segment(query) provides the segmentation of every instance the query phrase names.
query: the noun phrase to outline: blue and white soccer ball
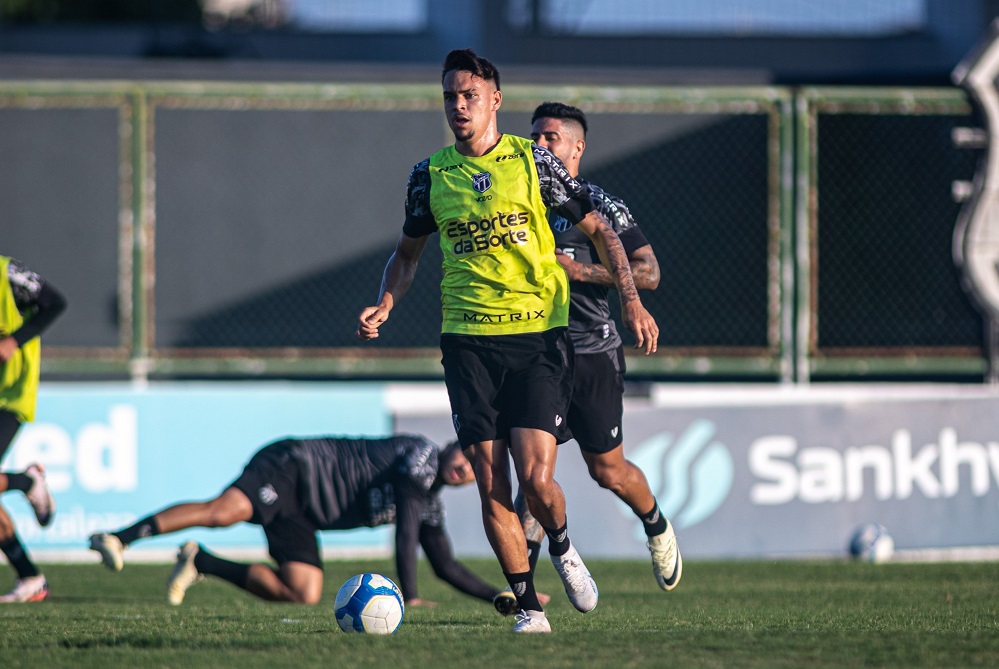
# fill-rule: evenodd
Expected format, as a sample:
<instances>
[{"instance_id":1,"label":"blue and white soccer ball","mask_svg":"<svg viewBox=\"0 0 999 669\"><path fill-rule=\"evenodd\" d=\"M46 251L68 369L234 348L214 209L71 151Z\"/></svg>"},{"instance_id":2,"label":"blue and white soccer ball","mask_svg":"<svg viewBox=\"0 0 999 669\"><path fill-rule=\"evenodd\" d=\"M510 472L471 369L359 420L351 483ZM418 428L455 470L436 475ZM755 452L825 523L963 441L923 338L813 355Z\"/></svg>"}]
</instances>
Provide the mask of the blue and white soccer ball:
<instances>
[{"instance_id":1,"label":"blue and white soccer ball","mask_svg":"<svg viewBox=\"0 0 999 669\"><path fill-rule=\"evenodd\" d=\"M404 601L401 591L391 579L376 573L363 573L351 577L340 587L335 600L335 617L340 628L345 632L387 635L394 633L400 625L404 616Z\"/></svg>"},{"instance_id":2,"label":"blue and white soccer ball","mask_svg":"<svg viewBox=\"0 0 999 669\"><path fill-rule=\"evenodd\" d=\"M894 541L884 526L877 523L865 523L857 528L851 539L849 549L850 555L857 560L875 563L887 562L891 559L894 552Z\"/></svg>"}]
</instances>

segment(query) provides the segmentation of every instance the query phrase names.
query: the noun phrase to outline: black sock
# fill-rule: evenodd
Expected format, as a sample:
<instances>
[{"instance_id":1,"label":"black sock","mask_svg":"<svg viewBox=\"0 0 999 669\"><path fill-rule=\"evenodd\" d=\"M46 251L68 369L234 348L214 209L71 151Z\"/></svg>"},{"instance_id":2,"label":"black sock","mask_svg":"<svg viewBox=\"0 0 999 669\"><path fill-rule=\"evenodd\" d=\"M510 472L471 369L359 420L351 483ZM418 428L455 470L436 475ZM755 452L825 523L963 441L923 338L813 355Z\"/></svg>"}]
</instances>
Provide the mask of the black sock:
<instances>
[{"instance_id":1,"label":"black sock","mask_svg":"<svg viewBox=\"0 0 999 669\"><path fill-rule=\"evenodd\" d=\"M33 480L23 473L7 473L8 483L8 490L18 490L26 493L30 488L33 482Z\"/></svg>"},{"instance_id":2,"label":"black sock","mask_svg":"<svg viewBox=\"0 0 999 669\"><path fill-rule=\"evenodd\" d=\"M535 573L541 550L541 543L539 542L528 540L527 543L528 555L530 571L533 575Z\"/></svg>"},{"instance_id":3,"label":"black sock","mask_svg":"<svg viewBox=\"0 0 999 669\"><path fill-rule=\"evenodd\" d=\"M561 527L553 530L545 527L543 528L548 538L549 554L553 556L561 556L567 553L570 547L570 543L567 532L567 522Z\"/></svg>"},{"instance_id":4,"label":"black sock","mask_svg":"<svg viewBox=\"0 0 999 669\"><path fill-rule=\"evenodd\" d=\"M242 589L246 589L250 565L227 560L214 555L199 546L199 550L194 559L194 564L199 573L215 576L227 581Z\"/></svg>"},{"instance_id":5,"label":"black sock","mask_svg":"<svg viewBox=\"0 0 999 669\"><path fill-rule=\"evenodd\" d=\"M127 546L138 539L156 536L161 533L158 523L155 519L155 516L149 516L122 530L113 533L122 543L123 545Z\"/></svg>"},{"instance_id":6,"label":"black sock","mask_svg":"<svg viewBox=\"0 0 999 669\"><path fill-rule=\"evenodd\" d=\"M665 532L667 528L667 522L665 517L661 512L657 502L654 502L652 509L647 513L640 517L643 523L643 529L648 537L656 536Z\"/></svg>"},{"instance_id":7,"label":"black sock","mask_svg":"<svg viewBox=\"0 0 999 669\"><path fill-rule=\"evenodd\" d=\"M529 611L544 611L538 599L533 579L531 572L519 573L512 574L503 572L522 610Z\"/></svg>"},{"instance_id":8,"label":"black sock","mask_svg":"<svg viewBox=\"0 0 999 669\"><path fill-rule=\"evenodd\" d=\"M0 544L0 548L7 557L10 563L15 570L19 578L24 578L36 576L40 573L37 568L28 556L16 533L8 540Z\"/></svg>"}]
</instances>

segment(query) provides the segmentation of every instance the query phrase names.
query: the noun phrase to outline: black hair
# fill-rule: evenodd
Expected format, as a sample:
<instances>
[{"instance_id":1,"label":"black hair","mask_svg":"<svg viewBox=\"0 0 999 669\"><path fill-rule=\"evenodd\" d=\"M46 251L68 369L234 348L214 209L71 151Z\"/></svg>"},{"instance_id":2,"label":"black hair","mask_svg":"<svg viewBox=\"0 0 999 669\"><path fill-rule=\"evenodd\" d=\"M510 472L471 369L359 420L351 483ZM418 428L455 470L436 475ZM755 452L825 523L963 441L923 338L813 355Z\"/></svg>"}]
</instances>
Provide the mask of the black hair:
<instances>
[{"instance_id":1,"label":"black hair","mask_svg":"<svg viewBox=\"0 0 999 669\"><path fill-rule=\"evenodd\" d=\"M487 59L479 56L471 49L457 49L448 53L443 63L442 83L448 72L453 70L466 71L486 81L493 81L497 89L500 90L500 76L496 67Z\"/></svg>"},{"instance_id":2,"label":"black hair","mask_svg":"<svg viewBox=\"0 0 999 669\"><path fill-rule=\"evenodd\" d=\"M588 125L584 112L578 108L570 105L559 102L544 102L535 109L531 121L532 125L540 118L549 118L562 119L574 121L582 127L584 139L588 129Z\"/></svg>"}]
</instances>

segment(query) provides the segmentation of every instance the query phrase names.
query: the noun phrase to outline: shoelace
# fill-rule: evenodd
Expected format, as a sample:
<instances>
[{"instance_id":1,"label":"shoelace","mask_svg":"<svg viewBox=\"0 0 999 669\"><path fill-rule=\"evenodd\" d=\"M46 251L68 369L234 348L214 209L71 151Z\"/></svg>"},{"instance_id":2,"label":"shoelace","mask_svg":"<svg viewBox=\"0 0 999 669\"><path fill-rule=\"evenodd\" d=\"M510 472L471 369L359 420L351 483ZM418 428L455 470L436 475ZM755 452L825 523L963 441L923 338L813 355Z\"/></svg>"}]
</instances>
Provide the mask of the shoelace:
<instances>
[{"instance_id":1,"label":"shoelace","mask_svg":"<svg viewBox=\"0 0 999 669\"><path fill-rule=\"evenodd\" d=\"M667 569L673 565L675 549L676 543L674 539L667 542L666 547L661 547L651 542L648 545L653 557L657 563L662 563L668 565Z\"/></svg>"},{"instance_id":2,"label":"shoelace","mask_svg":"<svg viewBox=\"0 0 999 669\"><path fill-rule=\"evenodd\" d=\"M525 611L521 610L519 613L515 614L515 620L516 622L515 627L530 627L541 626L542 624L540 620L536 620Z\"/></svg>"},{"instance_id":3,"label":"shoelace","mask_svg":"<svg viewBox=\"0 0 999 669\"><path fill-rule=\"evenodd\" d=\"M580 564L573 560L569 560L562 563L563 568L562 570L566 575L567 580L574 590L580 590L588 587L588 578Z\"/></svg>"}]
</instances>

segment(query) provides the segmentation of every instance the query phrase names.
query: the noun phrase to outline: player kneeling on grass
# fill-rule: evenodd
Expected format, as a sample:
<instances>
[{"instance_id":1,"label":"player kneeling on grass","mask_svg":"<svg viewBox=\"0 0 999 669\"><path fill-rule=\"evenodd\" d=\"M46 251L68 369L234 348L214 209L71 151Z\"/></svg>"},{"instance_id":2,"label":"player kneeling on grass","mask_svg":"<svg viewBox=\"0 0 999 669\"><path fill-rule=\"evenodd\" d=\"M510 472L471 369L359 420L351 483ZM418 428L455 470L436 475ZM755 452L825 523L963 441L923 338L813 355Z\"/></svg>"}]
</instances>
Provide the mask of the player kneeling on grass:
<instances>
[{"instance_id":1,"label":"player kneeling on grass","mask_svg":"<svg viewBox=\"0 0 999 669\"><path fill-rule=\"evenodd\" d=\"M474 481L473 469L456 442L442 449L420 435L399 435L383 438L323 437L281 440L261 448L251 459L240 476L214 500L176 504L117 532L93 534L89 546L100 554L102 563L114 572L122 570L124 549L137 540L194 527L227 527L243 521L262 526L276 569L264 564L236 563L213 554L195 542L183 543L168 583L168 601L179 606L188 588L206 575L217 576L265 600L316 604L320 599L324 582L317 532L395 524L396 567L406 606L435 606L417 595L416 548L419 543L437 576L465 594L491 602L505 616L520 611L515 597L484 582L454 558L444 524L442 486L461 486Z\"/></svg>"}]
</instances>

